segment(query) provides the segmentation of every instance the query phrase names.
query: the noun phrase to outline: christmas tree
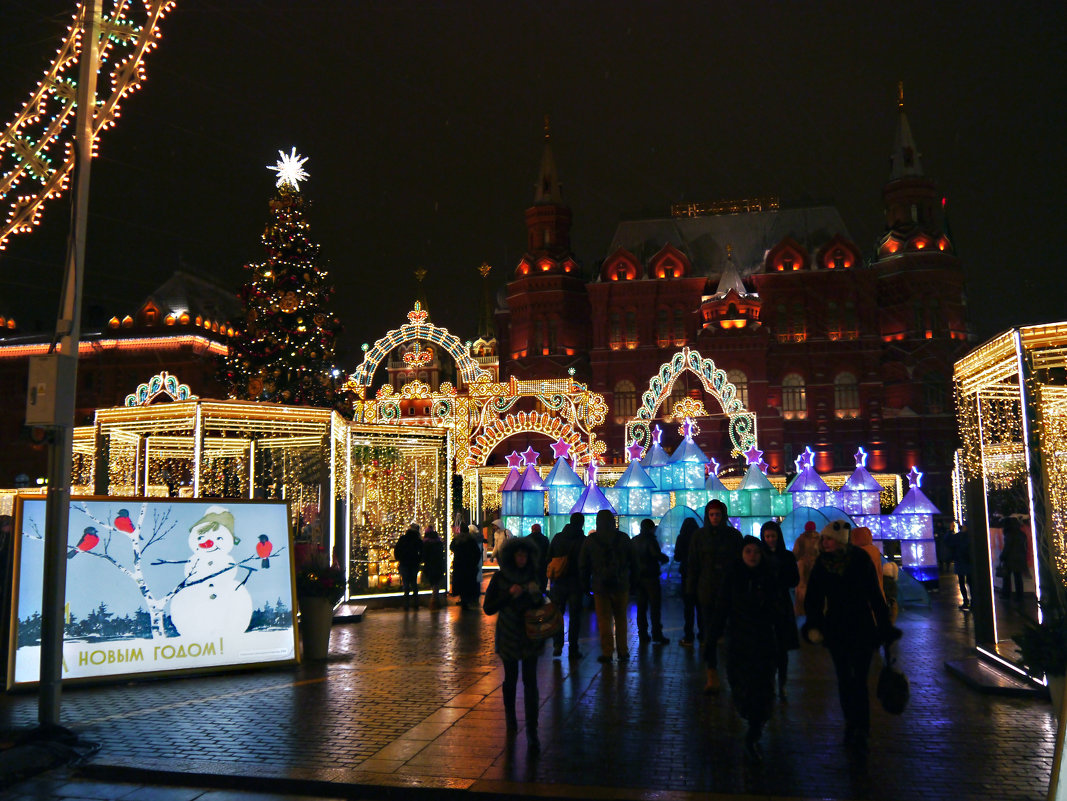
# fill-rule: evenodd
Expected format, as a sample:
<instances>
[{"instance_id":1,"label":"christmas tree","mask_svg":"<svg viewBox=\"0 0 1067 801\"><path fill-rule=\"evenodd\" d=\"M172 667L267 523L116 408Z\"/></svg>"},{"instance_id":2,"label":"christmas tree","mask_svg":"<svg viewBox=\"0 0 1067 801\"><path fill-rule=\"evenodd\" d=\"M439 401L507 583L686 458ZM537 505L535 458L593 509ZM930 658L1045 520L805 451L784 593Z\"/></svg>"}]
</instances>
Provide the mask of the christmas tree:
<instances>
[{"instance_id":1,"label":"christmas tree","mask_svg":"<svg viewBox=\"0 0 1067 801\"><path fill-rule=\"evenodd\" d=\"M252 277L238 292L246 308L245 318L234 326L236 334L222 372L232 398L309 406L334 407L337 401L333 361L336 337L341 328L338 319L326 306L334 289L318 260L319 246L309 238L305 210L308 204L299 190L299 182L308 178L302 166L308 159L299 157L294 148L290 156L279 151L281 159L272 169L278 173L276 192L270 203L270 217L262 238L267 257L263 263L245 265Z\"/></svg>"}]
</instances>

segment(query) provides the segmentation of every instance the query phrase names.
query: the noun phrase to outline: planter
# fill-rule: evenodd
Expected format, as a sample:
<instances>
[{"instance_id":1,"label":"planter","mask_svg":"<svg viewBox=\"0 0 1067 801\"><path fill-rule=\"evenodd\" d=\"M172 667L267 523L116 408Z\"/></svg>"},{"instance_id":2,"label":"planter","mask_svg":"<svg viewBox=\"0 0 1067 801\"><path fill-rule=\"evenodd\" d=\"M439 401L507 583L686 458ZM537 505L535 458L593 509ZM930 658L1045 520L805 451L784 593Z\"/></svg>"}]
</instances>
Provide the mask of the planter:
<instances>
[{"instance_id":1,"label":"planter","mask_svg":"<svg viewBox=\"0 0 1067 801\"><path fill-rule=\"evenodd\" d=\"M1063 706L1065 683L1065 675L1047 676L1048 688L1051 698L1053 716L1059 717Z\"/></svg>"},{"instance_id":2,"label":"planter","mask_svg":"<svg viewBox=\"0 0 1067 801\"><path fill-rule=\"evenodd\" d=\"M298 599L300 614L300 631L302 644L303 658L313 660L325 659L328 654L330 633L333 620L333 605L328 599L319 597L305 597Z\"/></svg>"}]
</instances>

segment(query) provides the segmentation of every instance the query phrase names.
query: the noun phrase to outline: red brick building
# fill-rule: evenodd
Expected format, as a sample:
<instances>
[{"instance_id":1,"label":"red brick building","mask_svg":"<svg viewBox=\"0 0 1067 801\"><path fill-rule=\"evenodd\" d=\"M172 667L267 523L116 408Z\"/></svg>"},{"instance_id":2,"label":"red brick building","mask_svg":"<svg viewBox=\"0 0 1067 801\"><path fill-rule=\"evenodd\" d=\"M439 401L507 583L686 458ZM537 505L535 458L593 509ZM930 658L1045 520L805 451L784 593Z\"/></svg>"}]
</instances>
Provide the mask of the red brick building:
<instances>
[{"instance_id":1,"label":"red brick building","mask_svg":"<svg viewBox=\"0 0 1067 801\"><path fill-rule=\"evenodd\" d=\"M926 176L902 107L888 181L883 190L885 229L875 253L864 253L852 240L837 210L829 205L782 209L774 198L726 203L713 207L677 206L669 218L621 222L596 273L581 270L570 250L571 215L562 198L548 137L533 206L526 210L528 244L497 312L501 373L526 378L558 377L569 369L607 398L611 412L605 432L609 461L622 461L625 427L660 366L686 345L725 370L747 408L758 416L758 441L772 472L792 472L794 457L810 444L820 471L851 470L858 445L868 450L870 469L905 473L915 464L927 474L923 488L942 509L949 509L948 485L957 436L951 389L952 365L974 341L966 320L963 271L947 232L938 187ZM674 403L685 397L708 402L698 442L706 453L726 463L731 452L724 417L695 376L682 374L659 415L669 421ZM678 442L677 425L664 425L664 444Z\"/></svg>"}]
</instances>

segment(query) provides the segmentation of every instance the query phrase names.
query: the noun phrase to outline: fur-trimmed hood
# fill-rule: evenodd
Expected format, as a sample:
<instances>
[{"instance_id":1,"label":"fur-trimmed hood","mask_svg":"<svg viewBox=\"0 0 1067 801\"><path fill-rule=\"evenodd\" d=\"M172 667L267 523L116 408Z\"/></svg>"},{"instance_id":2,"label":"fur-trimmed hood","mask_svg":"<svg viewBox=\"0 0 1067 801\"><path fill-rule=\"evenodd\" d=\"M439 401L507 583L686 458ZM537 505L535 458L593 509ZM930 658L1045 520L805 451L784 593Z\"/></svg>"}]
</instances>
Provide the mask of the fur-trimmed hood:
<instances>
[{"instance_id":1,"label":"fur-trimmed hood","mask_svg":"<svg viewBox=\"0 0 1067 801\"><path fill-rule=\"evenodd\" d=\"M536 579L537 571L540 560L540 550L537 545L526 537L511 537L495 552L501 573L511 582L520 584ZM527 551L528 559L525 568L520 570L516 565L516 554L521 550Z\"/></svg>"}]
</instances>

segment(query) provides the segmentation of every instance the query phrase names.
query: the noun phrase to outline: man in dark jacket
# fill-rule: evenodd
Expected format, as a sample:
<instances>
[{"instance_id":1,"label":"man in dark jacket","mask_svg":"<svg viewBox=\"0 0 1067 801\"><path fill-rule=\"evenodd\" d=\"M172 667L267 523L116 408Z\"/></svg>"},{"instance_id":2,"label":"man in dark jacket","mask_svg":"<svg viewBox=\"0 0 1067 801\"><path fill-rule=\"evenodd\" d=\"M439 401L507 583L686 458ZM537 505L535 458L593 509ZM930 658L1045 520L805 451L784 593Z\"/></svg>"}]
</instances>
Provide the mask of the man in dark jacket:
<instances>
[{"instance_id":1,"label":"man in dark jacket","mask_svg":"<svg viewBox=\"0 0 1067 801\"><path fill-rule=\"evenodd\" d=\"M724 578L728 570L741 556L743 538L740 532L728 524L726 504L715 498L706 505L704 526L695 532L690 546L688 564L687 589L696 595L703 612L703 619L707 622L711 621ZM721 684L717 669L718 664L717 643L708 637L704 644L704 659L706 667L706 678L705 693L714 694L720 690Z\"/></svg>"},{"instance_id":2,"label":"man in dark jacket","mask_svg":"<svg viewBox=\"0 0 1067 801\"><path fill-rule=\"evenodd\" d=\"M696 596L687 589L688 567L689 550L694 532L700 527L698 521L692 517L687 517L683 522L675 542L674 553L674 559L679 565L684 627L683 634L680 644L684 647L691 647L694 642L694 618L698 628L700 641L704 641L704 625L703 612L696 600Z\"/></svg>"},{"instance_id":3,"label":"man in dark jacket","mask_svg":"<svg viewBox=\"0 0 1067 801\"><path fill-rule=\"evenodd\" d=\"M670 639L663 637L661 617L661 595L660 572L662 565L668 562L668 558L662 551L656 536L656 523L650 519L643 519L640 524L640 531L632 541L637 577L637 620L640 644L652 642L659 644L668 644ZM649 613L651 617L651 636L649 632Z\"/></svg>"},{"instance_id":4,"label":"man in dark jacket","mask_svg":"<svg viewBox=\"0 0 1067 801\"><path fill-rule=\"evenodd\" d=\"M542 531L542 526L539 524L533 524L527 538L528 540L536 545L538 550L538 561L537 570L538 582L542 592L545 592L547 585L547 579L546 575L548 560L548 555L550 544L549 540Z\"/></svg>"},{"instance_id":5,"label":"man in dark jacket","mask_svg":"<svg viewBox=\"0 0 1067 801\"><path fill-rule=\"evenodd\" d=\"M410 602L409 591L413 596L414 607L418 608L418 592L417 581L419 569L421 565L423 545L418 524L413 523L397 541L394 547L394 557L398 563L403 593L403 607L408 610Z\"/></svg>"},{"instance_id":6,"label":"man in dark jacket","mask_svg":"<svg viewBox=\"0 0 1067 801\"><path fill-rule=\"evenodd\" d=\"M561 574L551 580L551 599L561 614L566 613L567 623L568 656L572 661L582 657L578 644L580 635L584 595L579 569L580 554L586 537L583 532L585 516L577 512L571 515L569 523L552 539L549 549L549 560L566 558L566 566ZM557 658L563 655L564 633L562 629L554 635L553 656Z\"/></svg>"},{"instance_id":7,"label":"man in dark jacket","mask_svg":"<svg viewBox=\"0 0 1067 801\"><path fill-rule=\"evenodd\" d=\"M601 652L598 662L611 662L613 649L617 652L618 660L623 661L629 658L627 642L627 616L632 560L632 551L629 538L617 528L614 516L610 510L602 509L597 514L595 531L586 538L580 557L580 570L583 577L587 575L594 598Z\"/></svg>"}]
</instances>

